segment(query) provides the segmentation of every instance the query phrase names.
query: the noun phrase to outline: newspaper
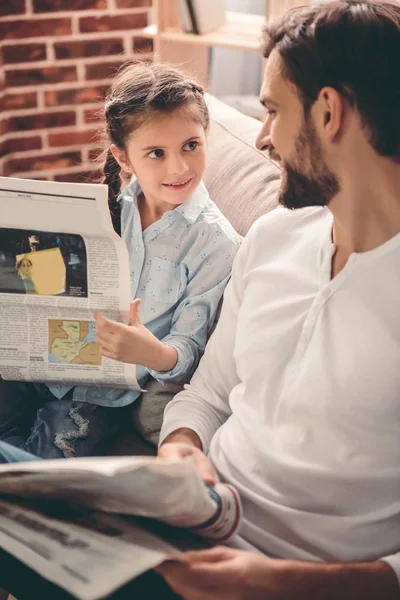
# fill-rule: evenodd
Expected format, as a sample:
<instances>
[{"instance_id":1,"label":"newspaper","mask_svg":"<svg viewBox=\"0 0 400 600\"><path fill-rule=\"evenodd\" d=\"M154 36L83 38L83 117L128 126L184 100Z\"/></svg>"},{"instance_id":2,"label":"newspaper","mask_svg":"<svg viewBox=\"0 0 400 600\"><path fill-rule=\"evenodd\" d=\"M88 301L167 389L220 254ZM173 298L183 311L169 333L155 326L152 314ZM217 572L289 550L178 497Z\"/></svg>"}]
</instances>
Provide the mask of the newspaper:
<instances>
[{"instance_id":1,"label":"newspaper","mask_svg":"<svg viewBox=\"0 0 400 600\"><path fill-rule=\"evenodd\" d=\"M45 514L0 499L0 547L17 558L45 578L53 582L81 600L95 600L106 596L132 579L163 562L172 553L178 553L176 548L138 525L116 516L103 513L92 513L79 518L78 523L53 518ZM33 589L31 597L36 597Z\"/></svg>"},{"instance_id":2,"label":"newspaper","mask_svg":"<svg viewBox=\"0 0 400 600\"><path fill-rule=\"evenodd\" d=\"M78 458L71 458L67 460L44 460L0 465L0 495L9 494L27 499L42 499L67 502L71 505L90 508L107 512L159 519L171 525L187 528L197 528L208 522L217 512L219 500L214 494L214 490L205 484L201 478L193 459L189 457L183 460L158 458L145 456L124 456L126 457ZM217 495L224 494L220 488L225 484L216 484ZM224 538L230 531L229 526L219 537ZM234 518L240 513L239 505Z\"/></svg>"},{"instance_id":3,"label":"newspaper","mask_svg":"<svg viewBox=\"0 0 400 600\"><path fill-rule=\"evenodd\" d=\"M79 458L64 460L32 461L0 465L0 546L29 566L83 600L96 600L164 560L175 548L128 520L129 515L154 519L178 527L188 529L212 541L225 542L234 539L241 520L241 507L237 492L227 484L217 483L213 489L201 479L193 459L178 460L149 457L108 457L104 458ZM26 508L9 504L6 500L17 497L19 501L41 502L58 508L63 520L56 520L47 514L31 513ZM67 512L85 509L104 512L66 524L63 519ZM108 528L116 529L112 536Z\"/></svg>"},{"instance_id":4,"label":"newspaper","mask_svg":"<svg viewBox=\"0 0 400 600\"><path fill-rule=\"evenodd\" d=\"M109 318L126 323L129 317L130 291L129 260L127 249L121 238L114 232L108 208L107 186L99 185L46 182L0 177L0 375L3 379L95 385L140 389L136 377L136 366L102 357L96 338L94 312L101 311Z\"/></svg>"}]
</instances>

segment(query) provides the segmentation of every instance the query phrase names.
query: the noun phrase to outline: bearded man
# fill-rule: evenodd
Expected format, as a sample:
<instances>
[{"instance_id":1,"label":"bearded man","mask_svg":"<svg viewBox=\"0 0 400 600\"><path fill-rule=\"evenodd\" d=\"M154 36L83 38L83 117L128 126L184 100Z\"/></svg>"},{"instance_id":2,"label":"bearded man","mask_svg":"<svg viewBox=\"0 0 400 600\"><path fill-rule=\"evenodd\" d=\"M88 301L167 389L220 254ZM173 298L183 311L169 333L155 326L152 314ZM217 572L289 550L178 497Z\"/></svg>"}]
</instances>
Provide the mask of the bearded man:
<instances>
[{"instance_id":1,"label":"bearded man","mask_svg":"<svg viewBox=\"0 0 400 600\"><path fill-rule=\"evenodd\" d=\"M220 319L191 383L166 407L159 456L194 456L205 480L212 484L216 476L238 488L245 513L239 535L259 553L222 548L185 554L180 561L165 563L159 570L174 590L187 600L305 600L392 600L400 598L400 260L400 3L383 0L340 0L290 12L279 23L266 26L263 53L267 61L260 99L268 114L257 142L258 149L269 152L282 165L281 207L254 224L237 256Z\"/></svg>"}]
</instances>

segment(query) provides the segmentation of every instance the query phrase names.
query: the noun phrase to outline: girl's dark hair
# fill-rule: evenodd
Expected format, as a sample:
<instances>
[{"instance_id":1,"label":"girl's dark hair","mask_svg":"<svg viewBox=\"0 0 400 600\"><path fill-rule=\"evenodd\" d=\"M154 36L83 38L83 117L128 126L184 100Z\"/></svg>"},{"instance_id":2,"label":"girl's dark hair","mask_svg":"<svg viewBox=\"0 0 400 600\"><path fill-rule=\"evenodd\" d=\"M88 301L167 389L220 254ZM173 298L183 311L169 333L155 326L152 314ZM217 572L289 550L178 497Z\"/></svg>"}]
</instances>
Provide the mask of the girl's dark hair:
<instances>
[{"instance_id":1,"label":"girl's dark hair","mask_svg":"<svg viewBox=\"0 0 400 600\"><path fill-rule=\"evenodd\" d=\"M392 0L337 0L326 3L320 3L310 7L290 10L280 21L267 23L264 29L262 52L266 59L275 48L279 53L283 66L283 76L296 87L302 101L306 117L323 86L333 87L358 109L363 124L369 136L370 144L378 154L400 162L400 4Z\"/></svg>"},{"instance_id":2,"label":"girl's dark hair","mask_svg":"<svg viewBox=\"0 0 400 600\"><path fill-rule=\"evenodd\" d=\"M193 104L197 105L198 110L193 114L193 118L203 125L204 129L208 130L209 118L207 106L205 101L203 88L179 70L164 64L136 63L128 63L121 68L115 77L105 100L104 111L108 147L103 168L104 174L102 182L108 185L109 191L109 206L114 228L120 235L120 206L117 200L120 190L120 166L113 156L109 145L114 144L122 151L126 151L126 143L131 133L149 118L158 114L168 113Z\"/></svg>"}]
</instances>

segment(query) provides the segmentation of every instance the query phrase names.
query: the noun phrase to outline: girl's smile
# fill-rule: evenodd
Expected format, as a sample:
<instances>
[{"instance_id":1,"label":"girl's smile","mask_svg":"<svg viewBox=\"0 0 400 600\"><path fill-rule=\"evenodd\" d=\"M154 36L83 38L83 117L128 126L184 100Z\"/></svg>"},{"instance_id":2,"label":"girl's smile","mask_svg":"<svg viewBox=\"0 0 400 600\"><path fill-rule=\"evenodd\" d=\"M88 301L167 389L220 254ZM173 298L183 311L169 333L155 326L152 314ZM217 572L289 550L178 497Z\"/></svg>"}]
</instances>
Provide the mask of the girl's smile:
<instances>
[{"instance_id":1,"label":"girl's smile","mask_svg":"<svg viewBox=\"0 0 400 600\"><path fill-rule=\"evenodd\" d=\"M177 182L171 183L164 183L163 185L167 187L168 188L172 188L172 191L176 191L180 190L185 189L192 180L192 178L189 178L189 179Z\"/></svg>"}]
</instances>

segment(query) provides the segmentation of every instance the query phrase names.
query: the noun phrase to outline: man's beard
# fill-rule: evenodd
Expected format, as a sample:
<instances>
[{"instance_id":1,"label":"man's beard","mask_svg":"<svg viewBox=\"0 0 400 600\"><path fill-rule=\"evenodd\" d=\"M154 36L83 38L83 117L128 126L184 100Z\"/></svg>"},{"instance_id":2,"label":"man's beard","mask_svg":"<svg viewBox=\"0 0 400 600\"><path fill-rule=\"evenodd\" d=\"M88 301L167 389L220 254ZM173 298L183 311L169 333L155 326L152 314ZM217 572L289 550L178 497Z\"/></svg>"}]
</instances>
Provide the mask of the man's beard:
<instances>
[{"instance_id":1,"label":"man's beard","mask_svg":"<svg viewBox=\"0 0 400 600\"><path fill-rule=\"evenodd\" d=\"M326 206L340 190L340 184L334 173L330 171L324 160L321 147L314 126L306 120L295 142L295 158L292 162L284 161L283 166L283 176L279 199L280 204L290 209L296 209L313 206Z\"/></svg>"}]
</instances>

